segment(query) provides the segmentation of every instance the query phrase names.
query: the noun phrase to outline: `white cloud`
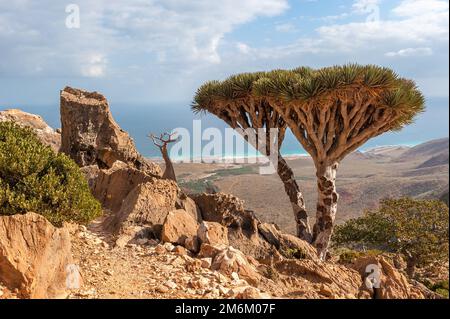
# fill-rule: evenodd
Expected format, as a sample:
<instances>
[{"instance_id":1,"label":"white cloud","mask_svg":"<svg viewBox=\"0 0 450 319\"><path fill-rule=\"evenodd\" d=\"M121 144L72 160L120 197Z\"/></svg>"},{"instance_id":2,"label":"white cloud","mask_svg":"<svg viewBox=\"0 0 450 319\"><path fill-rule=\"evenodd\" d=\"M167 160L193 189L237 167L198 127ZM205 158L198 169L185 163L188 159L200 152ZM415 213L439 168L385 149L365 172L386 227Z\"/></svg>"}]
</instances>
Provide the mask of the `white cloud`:
<instances>
[{"instance_id":1,"label":"white cloud","mask_svg":"<svg viewBox=\"0 0 450 319\"><path fill-rule=\"evenodd\" d=\"M422 56L429 56L433 54L433 50L430 48L405 48L407 49L402 49L397 51L393 51L385 53L385 56L390 57L401 57Z\"/></svg>"},{"instance_id":2,"label":"white cloud","mask_svg":"<svg viewBox=\"0 0 450 319\"><path fill-rule=\"evenodd\" d=\"M263 48L259 50L262 56L279 58L302 53L331 53L335 54L342 53L358 56L361 52L380 52L383 56L387 51L391 55L397 51L397 47L410 48L397 54L430 54L429 50L435 45L448 44L449 33L448 26L449 13L442 0L425 0L430 4L430 8L414 15L411 7L413 2L420 4L423 0L401 1L391 12L395 13L408 11L409 15L395 19L387 19L378 21L358 22L353 22L321 26L316 29L317 36L300 38L294 43L273 48ZM362 6L367 3L374 4L380 2L373 0L363 0L355 2ZM418 48L416 52L414 48Z\"/></svg>"},{"instance_id":3,"label":"white cloud","mask_svg":"<svg viewBox=\"0 0 450 319\"><path fill-rule=\"evenodd\" d=\"M449 3L445 1L429 0L403 0L400 5L396 7L393 11L396 15L403 17L415 17L423 15L436 13L440 13L444 11L448 11L449 7Z\"/></svg>"},{"instance_id":4,"label":"white cloud","mask_svg":"<svg viewBox=\"0 0 450 319\"><path fill-rule=\"evenodd\" d=\"M82 61L81 74L86 77L93 77L91 78L103 77L105 74L107 61L106 57L102 54L98 53L93 53L87 55L81 59Z\"/></svg>"},{"instance_id":5,"label":"white cloud","mask_svg":"<svg viewBox=\"0 0 450 319\"><path fill-rule=\"evenodd\" d=\"M370 12L374 9L372 8L379 6L381 2L380 0L355 0L352 6L353 12L360 14L362 14Z\"/></svg>"},{"instance_id":6,"label":"white cloud","mask_svg":"<svg viewBox=\"0 0 450 319\"><path fill-rule=\"evenodd\" d=\"M295 25L291 23L280 23L282 24L278 24L275 26L275 30L281 32L293 32L297 31L297 29Z\"/></svg>"},{"instance_id":7,"label":"white cloud","mask_svg":"<svg viewBox=\"0 0 450 319\"><path fill-rule=\"evenodd\" d=\"M408 15L404 15L399 19L395 19L356 23L338 24L320 27L317 31L320 36L328 45L332 45L341 50L352 50L363 47L368 45L372 47L380 44L393 43L425 43L435 41L448 41L448 24L449 14L443 1L437 0L426 0L432 9L419 12L411 9L413 7L412 3L420 4L423 0L411 0L407 1L403 1L392 11L397 14L401 12Z\"/></svg>"},{"instance_id":8,"label":"white cloud","mask_svg":"<svg viewBox=\"0 0 450 319\"><path fill-rule=\"evenodd\" d=\"M237 48L239 52L243 53L244 54L249 54L251 50L251 49L247 44L240 42L239 41L236 45Z\"/></svg>"},{"instance_id":9,"label":"white cloud","mask_svg":"<svg viewBox=\"0 0 450 319\"><path fill-rule=\"evenodd\" d=\"M187 0L131 0L121 1L95 0L77 0L80 9L81 27L77 29L68 29L64 27L66 15L64 6L52 0L43 0L38 3L27 0L12 0L11 4L0 3L0 49L4 58L0 63L0 73L29 73L38 65L49 74L75 74L92 77L104 75L106 63L92 63L88 61L90 52L101 51L105 59L113 55L125 52L137 55L146 55L156 63L180 63L184 61L191 63L209 63L216 64L221 62L219 50L225 36L238 26L247 23L260 16L275 16L285 11L288 7L287 0L225 0L219 3L208 0L199 0L194 2ZM48 55L53 55L53 60L48 60ZM82 59L81 71L78 65ZM9 63L3 60L10 58Z\"/></svg>"}]
</instances>

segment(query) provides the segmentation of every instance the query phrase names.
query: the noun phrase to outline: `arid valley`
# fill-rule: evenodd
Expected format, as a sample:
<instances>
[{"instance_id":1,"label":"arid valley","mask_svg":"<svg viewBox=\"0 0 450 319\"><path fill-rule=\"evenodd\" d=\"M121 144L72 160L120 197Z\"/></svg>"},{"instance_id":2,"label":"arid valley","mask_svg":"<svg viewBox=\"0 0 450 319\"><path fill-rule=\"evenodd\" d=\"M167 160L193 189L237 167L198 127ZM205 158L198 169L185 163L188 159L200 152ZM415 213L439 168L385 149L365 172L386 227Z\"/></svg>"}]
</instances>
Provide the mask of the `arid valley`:
<instances>
[{"instance_id":1,"label":"arid valley","mask_svg":"<svg viewBox=\"0 0 450 319\"><path fill-rule=\"evenodd\" d=\"M362 215L365 209L374 209L381 198L407 196L426 199L448 197L449 173L449 138L444 138L420 144L414 147L398 146L388 146L371 149L365 152L358 152L354 153L344 160L339 168L337 190L340 195L340 199L337 217L337 223ZM257 164L224 164L181 163L174 165L181 186L188 192L218 191L235 195L245 201L246 208L254 211L263 221L277 223L281 229L292 234L295 230L295 226L292 220L292 210L282 184L277 175L260 175ZM316 196L316 179L314 175L313 163L309 157L298 157L288 158L288 162L294 171L296 178L305 197L307 207L310 217L314 220Z\"/></svg>"}]
</instances>

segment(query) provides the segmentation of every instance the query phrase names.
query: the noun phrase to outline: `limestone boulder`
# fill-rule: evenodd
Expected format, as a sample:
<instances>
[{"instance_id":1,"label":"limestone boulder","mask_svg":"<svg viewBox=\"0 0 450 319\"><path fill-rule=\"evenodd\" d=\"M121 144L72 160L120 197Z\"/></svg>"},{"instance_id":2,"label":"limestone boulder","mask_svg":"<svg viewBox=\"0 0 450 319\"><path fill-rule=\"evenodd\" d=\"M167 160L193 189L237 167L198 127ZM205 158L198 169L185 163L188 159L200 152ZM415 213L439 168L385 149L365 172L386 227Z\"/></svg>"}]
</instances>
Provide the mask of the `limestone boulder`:
<instances>
[{"instance_id":1,"label":"limestone boulder","mask_svg":"<svg viewBox=\"0 0 450 319\"><path fill-rule=\"evenodd\" d=\"M7 121L11 121L23 127L28 127L32 128L37 135L41 142L51 147L55 152L59 151L61 144L61 134L52 128L43 120L41 116L29 113L16 109L10 109L8 110L0 111L0 122Z\"/></svg>"},{"instance_id":2,"label":"limestone boulder","mask_svg":"<svg viewBox=\"0 0 450 319\"><path fill-rule=\"evenodd\" d=\"M268 257L271 246L262 238L258 232L258 224L260 223L253 212L245 209L243 201L233 195L221 193L211 194L202 193L204 194L193 195L193 199L199 208L204 221L218 223L224 226L228 229L228 240L230 245L240 250L245 254L251 255L258 259Z\"/></svg>"},{"instance_id":3,"label":"limestone boulder","mask_svg":"<svg viewBox=\"0 0 450 319\"><path fill-rule=\"evenodd\" d=\"M197 235L201 243L206 243L212 245L229 245L228 236L228 231L226 227L218 223L214 222L209 222L203 221L198 228Z\"/></svg>"},{"instance_id":4,"label":"limestone boulder","mask_svg":"<svg viewBox=\"0 0 450 319\"><path fill-rule=\"evenodd\" d=\"M0 283L12 291L18 291L19 298L62 298L66 296L69 288L77 288L67 284L69 272L76 269L72 263L70 235L66 228L56 228L42 216L34 213L28 213L23 215L0 216Z\"/></svg>"},{"instance_id":5,"label":"limestone boulder","mask_svg":"<svg viewBox=\"0 0 450 319\"><path fill-rule=\"evenodd\" d=\"M186 239L191 238L197 235L198 224L196 220L189 213L182 209L178 209L168 213L162 227L161 236L161 240L165 242L169 242L175 244L184 245Z\"/></svg>"},{"instance_id":6,"label":"limestone boulder","mask_svg":"<svg viewBox=\"0 0 450 319\"><path fill-rule=\"evenodd\" d=\"M225 226L234 226L236 227L244 224L248 222L252 223L253 221L246 216L246 212L244 208L244 202L238 198L232 195L223 193L210 194L202 193L203 194L193 195L193 199L199 208L201 212L203 220L211 222L216 222ZM249 227L252 225L244 225Z\"/></svg>"}]
</instances>

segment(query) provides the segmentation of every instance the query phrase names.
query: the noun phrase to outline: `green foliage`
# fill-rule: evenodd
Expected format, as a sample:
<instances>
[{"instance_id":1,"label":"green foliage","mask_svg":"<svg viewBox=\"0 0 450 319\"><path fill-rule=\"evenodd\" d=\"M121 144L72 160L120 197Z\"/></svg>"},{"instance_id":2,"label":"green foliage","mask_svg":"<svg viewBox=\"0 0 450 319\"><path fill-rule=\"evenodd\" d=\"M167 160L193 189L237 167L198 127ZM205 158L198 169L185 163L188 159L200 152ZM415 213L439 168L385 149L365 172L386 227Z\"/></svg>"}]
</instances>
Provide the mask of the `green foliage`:
<instances>
[{"instance_id":1,"label":"green foliage","mask_svg":"<svg viewBox=\"0 0 450 319\"><path fill-rule=\"evenodd\" d=\"M432 290L446 298L449 298L449 284L448 280L443 280L445 281L442 281L435 283L431 289Z\"/></svg>"},{"instance_id":2,"label":"green foliage","mask_svg":"<svg viewBox=\"0 0 450 319\"><path fill-rule=\"evenodd\" d=\"M307 258L307 254L303 250L296 248L288 248L286 249L281 251L282 255L287 258L290 259L305 259Z\"/></svg>"},{"instance_id":3,"label":"green foliage","mask_svg":"<svg viewBox=\"0 0 450 319\"><path fill-rule=\"evenodd\" d=\"M70 158L63 154L54 154L50 147L43 145L31 129L22 128L11 122L2 122L0 126L0 215L10 215L30 212L34 212L44 215L53 225L60 226L65 221L71 221L81 223L86 223L101 214L101 206L92 196L86 181L79 168Z\"/></svg>"},{"instance_id":4,"label":"green foliage","mask_svg":"<svg viewBox=\"0 0 450 319\"><path fill-rule=\"evenodd\" d=\"M401 78L395 72L388 68L371 65L348 64L341 66L333 66L315 70L307 67L300 67L293 70L276 70L268 72L245 73L234 75L223 81L212 81L205 84L198 89L191 107L196 112L206 111L214 113L220 112L224 105L237 99L247 98L258 99L274 99L283 103L295 103L296 107L307 109L311 101L328 100L335 98L340 99L344 93L347 97L353 94L375 98L374 105L378 107L394 110L397 114L395 118L391 120L390 130L398 130L413 122L416 115L424 111L425 99L413 81Z\"/></svg>"},{"instance_id":5,"label":"green foliage","mask_svg":"<svg viewBox=\"0 0 450 319\"><path fill-rule=\"evenodd\" d=\"M448 289L438 288L435 290L434 290L435 292L444 297L448 299L449 297L449 291Z\"/></svg>"},{"instance_id":6,"label":"green foliage","mask_svg":"<svg viewBox=\"0 0 450 319\"><path fill-rule=\"evenodd\" d=\"M342 225L337 226L332 239L335 245L354 247L360 245L364 245L390 252L401 253L415 265L426 265L432 262L448 260L449 236L449 211L447 206L439 200L415 200L408 198L401 199L387 199L382 201L379 210L366 212L364 216L350 220Z\"/></svg>"},{"instance_id":7,"label":"green foliage","mask_svg":"<svg viewBox=\"0 0 450 319\"><path fill-rule=\"evenodd\" d=\"M424 280L423 283L428 289L437 293L446 298L449 298L449 284L448 280L445 280L433 283L428 280Z\"/></svg>"},{"instance_id":8,"label":"green foliage","mask_svg":"<svg viewBox=\"0 0 450 319\"><path fill-rule=\"evenodd\" d=\"M354 262L356 260L362 257L371 256L375 256L379 255L383 252L382 251L374 249L365 251L359 251L345 248L340 251L336 254L339 256L339 263L346 264L350 264Z\"/></svg>"}]
</instances>

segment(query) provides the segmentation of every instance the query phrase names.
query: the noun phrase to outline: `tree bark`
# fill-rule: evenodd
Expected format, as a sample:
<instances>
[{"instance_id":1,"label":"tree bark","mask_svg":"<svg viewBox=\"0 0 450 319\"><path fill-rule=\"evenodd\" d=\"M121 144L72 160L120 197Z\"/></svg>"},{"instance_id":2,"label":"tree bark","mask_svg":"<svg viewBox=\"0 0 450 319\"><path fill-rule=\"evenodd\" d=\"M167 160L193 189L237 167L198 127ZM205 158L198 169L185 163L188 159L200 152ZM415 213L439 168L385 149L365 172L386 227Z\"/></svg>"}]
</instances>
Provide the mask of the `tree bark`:
<instances>
[{"instance_id":1,"label":"tree bark","mask_svg":"<svg viewBox=\"0 0 450 319\"><path fill-rule=\"evenodd\" d=\"M317 170L318 199L317 202L316 221L313 230L313 243L317 250L319 257L323 260L325 260L334 225L337 208L338 196L335 183L338 163L334 163L330 165L319 166Z\"/></svg>"},{"instance_id":2,"label":"tree bark","mask_svg":"<svg viewBox=\"0 0 450 319\"><path fill-rule=\"evenodd\" d=\"M414 278L416 271L417 262L417 258L412 257L408 257L407 259L407 263L406 272L411 279L415 279Z\"/></svg>"},{"instance_id":3,"label":"tree bark","mask_svg":"<svg viewBox=\"0 0 450 319\"><path fill-rule=\"evenodd\" d=\"M278 157L278 165L277 172L280 178L284 185L285 191L289 198L293 211L295 219L296 225L297 236L301 239L311 243L312 236L307 213L303 196L296 181L292 170L280 154Z\"/></svg>"},{"instance_id":4,"label":"tree bark","mask_svg":"<svg viewBox=\"0 0 450 319\"><path fill-rule=\"evenodd\" d=\"M173 165L171 160L168 154L167 147L167 146L163 145L165 146L160 147L161 153L163 157L165 164L165 170L163 174L163 178L172 180L176 182L176 177Z\"/></svg>"}]
</instances>

